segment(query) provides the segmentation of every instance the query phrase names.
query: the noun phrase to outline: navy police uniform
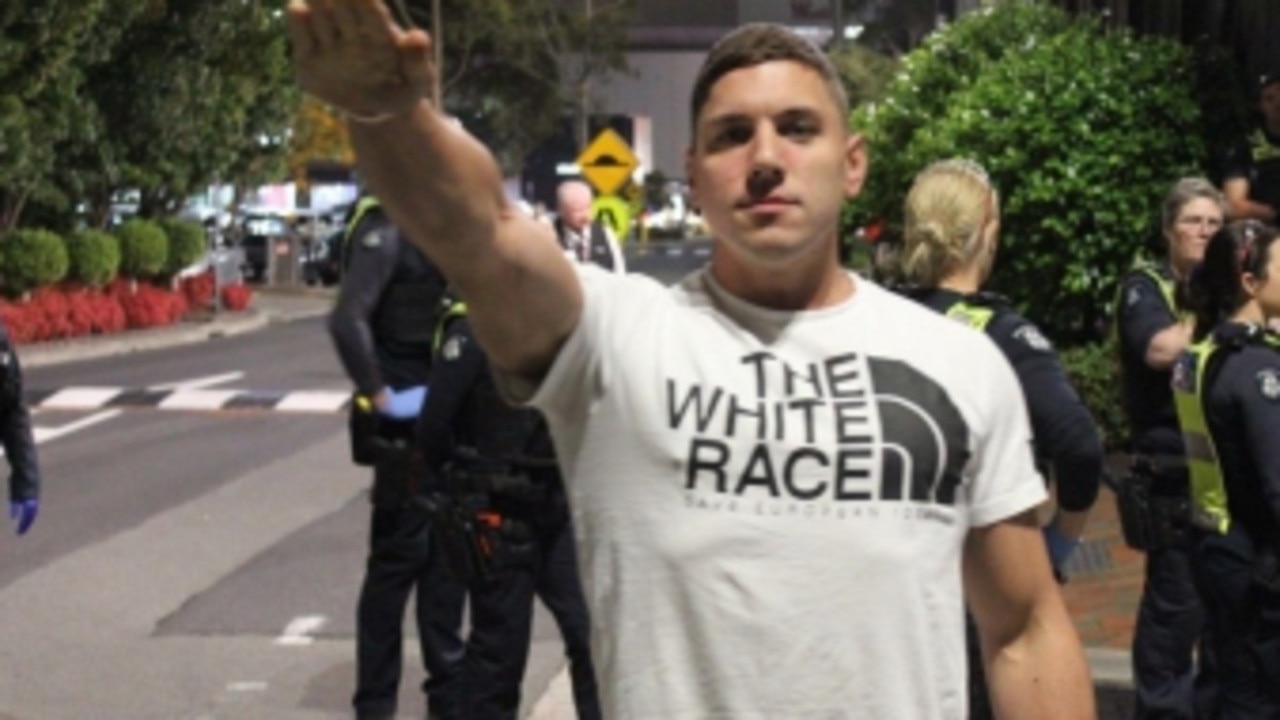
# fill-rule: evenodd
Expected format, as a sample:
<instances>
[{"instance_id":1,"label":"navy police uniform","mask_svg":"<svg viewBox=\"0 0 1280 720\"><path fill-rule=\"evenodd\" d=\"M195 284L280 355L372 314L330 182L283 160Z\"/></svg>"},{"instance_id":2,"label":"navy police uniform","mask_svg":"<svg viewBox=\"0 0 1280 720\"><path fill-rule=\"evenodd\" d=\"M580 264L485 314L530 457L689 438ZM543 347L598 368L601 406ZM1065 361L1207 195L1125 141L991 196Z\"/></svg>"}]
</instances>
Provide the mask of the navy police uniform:
<instances>
[{"instance_id":1,"label":"navy police uniform","mask_svg":"<svg viewBox=\"0 0 1280 720\"><path fill-rule=\"evenodd\" d=\"M23 398L23 377L20 363L6 326L0 321L0 440L10 467L9 490L11 504L38 501L41 488L40 473L29 410Z\"/></svg>"},{"instance_id":2,"label":"navy police uniform","mask_svg":"<svg viewBox=\"0 0 1280 720\"><path fill-rule=\"evenodd\" d=\"M357 613L357 688L352 702L360 718L390 717L395 713L402 662L402 632L404 611L411 591L416 590L416 616L423 660L429 677L423 684L432 718L458 718L459 686L462 653L461 624L466 589L451 579L431 551L429 522L410 505L415 488L409 486L419 472L413 466L413 422L378 418L367 400L386 387L397 390L427 384L432 352L432 336L444 293L444 280L427 258L395 229L372 201L366 200L349 223L343 251L346 262L339 298L329 318L329 329L344 368L356 387L352 428L353 456L357 463L374 466L369 552Z\"/></svg>"},{"instance_id":3,"label":"navy police uniform","mask_svg":"<svg viewBox=\"0 0 1280 720\"><path fill-rule=\"evenodd\" d=\"M964 294L943 288L913 289L908 294L932 309L964 322L988 335L1008 360L1018 378L1032 425L1034 446L1038 466L1056 480L1058 505L1065 510L1079 513L1088 510L1096 500L1103 471L1104 451L1094 418L1071 385L1052 345L1035 325L1017 313L1004 297L990 292ZM970 717L976 720L993 717L975 626L969 617L968 628ZM1056 575L1063 578L1063 568L1054 568Z\"/></svg>"},{"instance_id":4,"label":"navy police uniform","mask_svg":"<svg viewBox=\"0 0 1280 720\"><path fill-rule=\"evenodd\" d=\"M1145 361L1145 353L1155 335L1180 321L1173 276L1167 266L1143 265L1129 272L1121 281L1116 303L1116 326L1126 412L1129 420L1135 467L1120 493L1126 497L1135 483L1143 483L1151 525L1161 530L1147 542L1144 586L1133 641L1132 656L1136 696L1136 718L1192 718L1196 710L1211 702L1215 680L1202 601L1193 577L1189 513L1189 477L1170 383L1171 371L1152 369ZM1198 671L1192 658L1198 643L1200 647Z\"/></svg>"},{"instance_id":5,"label":"navy police uniform","mask_svg":"<svg viewBox=\"0 0 1280 720\"><path fill-rule=\"evenodd\" d=\"M473 504L473 517L485 518L479 531L485 569L469 578L471 630L466 645L464 680L468 720L516 720L519 708L521 687L530 646L534 596L540 598L554 616L566 645L577 715L581 720L596 720L602 716L590 657L589 618L577 571L573 538L564 489L545 421L535 409L511 407L499 395L484 355L459 304L440 325L438 351L431 374L431 395L420 420L421 438L432 474L431 489Z\"/></svg>"},{"instance_id":6,"label":"navy police uniform","mask_svg":"<svg viewBox=\"0 0 1280 720\"><path fill-rule=\"evenodd\" d=\"M1219 694L1213 718L1280 718L1280 539L1280 444L1274 440L1280 421L1280 340L1258 326L1227 322L1183 354L1174 370L1173 384L1191 472L1196 568L1202 581L1206 608L1212 619L1214 655L1220 673Z\"/></svg>"},{"instance_id":7,"label":"navy police uniform","mask_svg":"<svg viewBox=\"0 0 1280 720\"><path fill-rule=\"evenodd\" d=\"M1224 182L1235 179L1248 180L1248 199L1267 205L1280 212L1280 138L1272 135L1262 128L1257 128L1228 153L1223 169Z\"/></svg>"}]
</instances>

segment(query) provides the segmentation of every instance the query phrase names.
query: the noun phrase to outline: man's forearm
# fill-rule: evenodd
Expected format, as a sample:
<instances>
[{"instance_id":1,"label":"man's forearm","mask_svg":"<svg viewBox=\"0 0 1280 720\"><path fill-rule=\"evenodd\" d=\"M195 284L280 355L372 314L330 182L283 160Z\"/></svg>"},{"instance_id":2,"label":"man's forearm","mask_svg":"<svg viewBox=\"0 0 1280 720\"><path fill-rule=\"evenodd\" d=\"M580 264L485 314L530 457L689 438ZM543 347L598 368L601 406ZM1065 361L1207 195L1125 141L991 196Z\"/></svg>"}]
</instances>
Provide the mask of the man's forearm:
<instances>
[{"instance_id":1,"label":"man's forearm","mask_svg":"<svg viewBox=\"0 0 1280 720\"><path fill-rule=\"evenodd\" d=\"M1091 676L1076 633L1069 620L1059 598L1054 598L1028 622L1025 631L1011 642L994 653L988 667L988 682L996 717L1006 719L1083 720L1095 718L1096 714Z\"/></svg>"},{"instance_id":2,"label":"man's forearm","mask_svg":"<svg viewBox=\"0 0 1280 720\"><path fill-rule=\"evenodd\" d=\"M461 127L424 101L408 112L376 124L350 123L351 136L360 172L395 224L449 275L455 264L454 257L482 250L481 245L492 240L497 216L505 202L500 172L490 153Z\"/></svg>"}]
</instances>

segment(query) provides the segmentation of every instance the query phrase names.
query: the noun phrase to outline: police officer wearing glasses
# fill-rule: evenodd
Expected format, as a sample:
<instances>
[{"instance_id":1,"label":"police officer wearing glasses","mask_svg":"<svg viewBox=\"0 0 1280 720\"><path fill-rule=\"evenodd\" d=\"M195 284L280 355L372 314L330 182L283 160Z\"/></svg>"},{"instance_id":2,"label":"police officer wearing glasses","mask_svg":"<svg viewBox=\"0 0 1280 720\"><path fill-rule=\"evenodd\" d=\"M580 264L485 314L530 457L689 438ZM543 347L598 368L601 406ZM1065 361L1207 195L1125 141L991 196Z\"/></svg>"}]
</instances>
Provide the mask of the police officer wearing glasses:
<instances>
[{"instance_id":1,"label":"police officer wearing glasses","mask_svg":"<svg viewBox=\"0 0 1280 720\"><path fill-rule=\"evenodd\" d=\"M1130 426L1134 460L1131 475L1123 481L1119 494L1121 518L1129 545L1146 552L1145 578L1132 648L1137 718L1192 718L1200 715L1214 695L1211 648L1204 641L1207 630L1201 598L1193 580L1189 502L1190 488L1184 448L1170 387L1171 367L1190 343L1193 321L1181 302L1177 288L1203 256L1208 239L1223 225L1224 201L1217 189L1205 179L1190 178L1177 181L1165 200L1160 218L1168 254L1161 262L1140 264L1122 278L1116 303L1116 324L1125 404Z\"/></svg>"}]
</instances>

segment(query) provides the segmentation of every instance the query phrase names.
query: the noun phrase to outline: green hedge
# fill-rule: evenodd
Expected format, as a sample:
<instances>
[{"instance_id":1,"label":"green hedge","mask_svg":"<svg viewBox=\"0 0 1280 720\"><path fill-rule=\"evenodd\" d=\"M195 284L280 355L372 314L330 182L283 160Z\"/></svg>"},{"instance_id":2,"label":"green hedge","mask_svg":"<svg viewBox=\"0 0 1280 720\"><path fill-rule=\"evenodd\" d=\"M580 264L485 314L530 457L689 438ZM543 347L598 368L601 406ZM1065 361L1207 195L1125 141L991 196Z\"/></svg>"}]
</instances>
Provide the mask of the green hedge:
<instances>
[{"instance_id":1,"label":"green hedge","mask_svg":"<svg viewBox=\"0 0 1280 720\"><path fill-rule=\"evenodd\" d=\"M178 218L168 218L161 221L160 225L167 237L168 244L167 259L163 270L164 274L172 276L201 259L207 250L207 240L203 227L198 223L190 220Z\"/></svg>"},{"instance_id":2,"label":"green hedge","mask_svg":"<svg viewBox=\"0 0 1280 720\"><path fill-rule=\"evenodd\" d=\"M1196 62L1187 48L1169 40L1107 30L1092 19L1072 19L1060 10L1040 3L1002 3L991 9L967 14L908 55L884 99L855 113L852 122L868 136L872 168L866 190L849 209L852 225L886 219L890 236L897 235L905 194L915 174L932 161L961 155L984 164L1002 195L1002 234L993 284L1065 347L1096 340L1117 280L1154 229L1159 204L1173 183L1184 175L1201 174L1206 158L1197 90Z\"/></svg>"},{"instance_id":3,"label":"green hedge","mask_svg":"<svg viewBox=\"0 0 1280 720\"><path fill-rule=\"evenodd\" d=\"M1128 424L1124 409L1118 355L1113 340L1108 340L1061 351L1061 360L1073 385L1092 413L1099 427L1105 445L1109 451L1120 450L1127 445L1129 438Z\"/></svg>"},{"instance_id":4,"label":"green hedge","mask_svg":"<svg viewBox=\"0 0 1280 720\"><path fill-rule=\"evenodd\" d=\"M161 226L153 221L135 218L125 222L114 233L119 242L121 259L120 264L120 273L129 277L151 277L161 274L165 268L168 256L168 238Z\"/></svg>"},{"instance_id":5,"label":"green hedge","mask_svg":"<svg viewBox=\"0 0 1280 720\"><path fill-rule=\"evenodd\" d=\"M3 275L4 292L12 296L19 296L36 288L62 280L67 275L69 262L67 250L62 237L49 231L36 229L19 229L0 240L0 271Z\"/></svg>"},{"instance_id":6,"label":"green hedge","mask_svg":"<svg viewBox=\"0 0 1280 720\"><path fill-rule=\"evenodd\" d=\"M66 238L66 245L69 262L68 278L77 280L91 287L103 287L116 277L119 272L121 260L120 244L116 237L106 232L93 229L80 229Z\"/></svg>"}]
</instances>

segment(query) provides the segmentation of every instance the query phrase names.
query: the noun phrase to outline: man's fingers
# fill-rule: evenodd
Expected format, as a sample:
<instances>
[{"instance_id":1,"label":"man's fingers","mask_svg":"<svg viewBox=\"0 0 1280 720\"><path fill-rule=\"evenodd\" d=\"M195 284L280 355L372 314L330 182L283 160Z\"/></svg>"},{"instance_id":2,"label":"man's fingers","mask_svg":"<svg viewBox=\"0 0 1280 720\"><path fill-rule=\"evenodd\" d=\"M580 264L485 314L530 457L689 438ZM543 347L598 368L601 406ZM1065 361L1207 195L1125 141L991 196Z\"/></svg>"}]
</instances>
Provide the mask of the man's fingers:
<instances>
[{"instance_id":1,"label":"man's fingers","mask_svg":"<svg viewBox=\"0 0 1280 720\"><path fill-rule=\"evenodd\" d=\"M413 30L404 34L399 45L401 69L409 83L431 96L437 70L433 65L432 38L421 30Z\"/></svg>"},{"instance_id":2,"label":"man's fingers","mask_svg":"<svg viewBox=\"0 0 1280 720\"><path fill-rule=\"evenodd\" d=\"M312 29L311 9L305 0L291 0L287 10L288 30L296 59L306 59L314 54L317 49L317 42Z\"/></svg>"}]
</instances>

